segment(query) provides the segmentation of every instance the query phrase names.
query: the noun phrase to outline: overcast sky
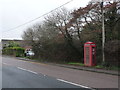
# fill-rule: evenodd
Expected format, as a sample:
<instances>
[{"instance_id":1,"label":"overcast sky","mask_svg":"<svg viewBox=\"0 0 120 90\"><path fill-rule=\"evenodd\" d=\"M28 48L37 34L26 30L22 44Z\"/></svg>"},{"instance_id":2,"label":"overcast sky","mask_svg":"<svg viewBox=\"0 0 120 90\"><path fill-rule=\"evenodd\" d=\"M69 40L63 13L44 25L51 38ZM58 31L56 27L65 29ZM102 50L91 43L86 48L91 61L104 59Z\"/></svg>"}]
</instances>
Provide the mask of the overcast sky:
<instances>
[{"instance_id":1,"label":"overcast sky","mask_svg":"<svg viewBox=\"0 0 120 90\"><path fill-rule=\"evenodd\" d=\"M12 30L11 29L22 24L38 17L52 10L69 1L71 0L0 0L0 9L1 7L0 14L0 34L2 33L2 36L0 35L0 38L9 39L21 39L21 36L24 30L28 27L39 21L39 22L43 20L43 18L41 18L29 24L27 24L23 26L16 29ZM91 0L74 0L68 4L63 7L65 7L70 10L73 9L75 9L81 7L85 7L88 3Z\"/></svg>"}]
</instances>

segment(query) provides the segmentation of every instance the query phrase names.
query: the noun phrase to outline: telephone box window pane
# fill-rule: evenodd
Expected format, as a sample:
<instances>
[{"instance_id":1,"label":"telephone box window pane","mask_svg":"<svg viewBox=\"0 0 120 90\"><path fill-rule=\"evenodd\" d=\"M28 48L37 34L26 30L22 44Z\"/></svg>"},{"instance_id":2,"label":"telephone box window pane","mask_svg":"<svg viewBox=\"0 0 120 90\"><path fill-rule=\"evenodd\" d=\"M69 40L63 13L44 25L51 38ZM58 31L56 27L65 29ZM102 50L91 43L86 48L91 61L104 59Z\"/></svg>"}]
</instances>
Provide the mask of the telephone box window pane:
<instances>
[{"instance_id":1,"label":"telephone box window pane","mask_svg":"<svg viewBox=\"0 0 120 90\"><path fill-rule=\"evenodd\" d=\"M90 59L89 54L89 47L86 47L86 64L89 64L89 57Z\"/></svg>"},{"instance_id":2,"label":"telephone box window pane","mask_svg":"<svg viewBox=\"0 0 120 90\"><path fill-rule=\"evenodd\" d=\"M92 47L92 62L95 63L95 49L96 48Z\"/></svg>"}]
</instances>

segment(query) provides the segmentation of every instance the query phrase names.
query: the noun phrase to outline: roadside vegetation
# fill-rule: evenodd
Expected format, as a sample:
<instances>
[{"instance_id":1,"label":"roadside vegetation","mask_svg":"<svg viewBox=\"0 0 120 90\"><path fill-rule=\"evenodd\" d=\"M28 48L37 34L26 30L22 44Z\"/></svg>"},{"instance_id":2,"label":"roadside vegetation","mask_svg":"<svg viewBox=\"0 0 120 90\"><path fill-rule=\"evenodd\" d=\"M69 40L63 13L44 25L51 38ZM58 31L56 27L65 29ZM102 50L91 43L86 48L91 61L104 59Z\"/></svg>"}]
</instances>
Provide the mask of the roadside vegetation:
<instances>
[{"instance_id":1,"label":"roadside vegetation","mask_svg":"<svg viewBox=\"0 0 120 90\"><path fill-rule=\"evenodd\" d=\"M120 67L118 67L120 58L119 56L120 48L120 14L118 11L117 4L120 3L119 0L118 2L108 3L103 7L104 11L105 29L106 42L105 43L105 61L103 64L102 59L102 18L100 2L89 2L87 6L85 7L81 7L78 9L70 11L65 8L58 9L47 15L43 21L32 26L27 28L24 32L22 36L23 40L25 40L26 44L27 45L31 45L33 50L35 54L33 58L31 59L47 62L64 63L69 65L73 65L84 66L83 61L84 63L84 52L83 47L84 49L84 43L88 41L92 41L92 42L96 43L97 48L96 49L97 51L96 56L97 66L94 67L97 68L103 68L116 70L120 70ZM24 57L24 48L20 47L17 43L13 42L10 42L8 46L4 47L3 51L1 52L5 55L10 55L18 57ZM30 57L25 57L28 58L32 58Z\"/></svg>"},{"instance_id":2,"label":"roadside vegetation","mask_svg":"<svg viewBox=\"0 0 120 90\"><path fill-rule=\"evenodd\" d=\"M35 54L34 58L38 59L42 59L49 62L66 62L64 63L73 62L78 62L82 63L81 65L83 65L84 58L83 53L84 55L83 47L85 42L90 41L95 42L97 46L97 50L96 59L98 65L100 65L108 67L114 66L118 66L120 58L118 54L120 51L120 29L120 13L118 13L118 10L117 5L119 2L108 3L102 8L104 9L105 31L106 40L105 45L105 61L103 64L102 59L102 18L100 2L89 2L87 6L83 8L82 6L78 9L71 11L67 10L66 8L62 8L55 11L45 17L44 21L41 22L36 24L31 27L30 27L23 33L22 37L27 43L25 44L31 45ZM95 66L98 67L102 67L100 66ZM80 64L76 63L77 64L79 65Z\"/></svg>"},{"instance_id":3,"label":"roadside vegetation","mask_svg":"<svg viewBox=\"0 0 120 90\"><path fill-rule=\"evenodd\" d=\"M93 67L90 68L104 69L109 70L118 70L116 71L120 70L120 67L112 65L108 67L103 65L97 65ZM78 66L87 67L82 63L70 62L68 63L65 64L76 66Z\"/></svg>"},{"instance_id":4,"label":"roadside vegetation","mask_svg":"<svg viewBox=\"0 0 120 90\"><path fill-rule=\"evenodd\" d=\"M15 42L11 41L10 43L9 41L9 44L3 48L2 53L4 55L8 55L17 57L21 57L25 55L24 54L25 49L19 46L20 45Z\"/></svg>"}]
</instances>

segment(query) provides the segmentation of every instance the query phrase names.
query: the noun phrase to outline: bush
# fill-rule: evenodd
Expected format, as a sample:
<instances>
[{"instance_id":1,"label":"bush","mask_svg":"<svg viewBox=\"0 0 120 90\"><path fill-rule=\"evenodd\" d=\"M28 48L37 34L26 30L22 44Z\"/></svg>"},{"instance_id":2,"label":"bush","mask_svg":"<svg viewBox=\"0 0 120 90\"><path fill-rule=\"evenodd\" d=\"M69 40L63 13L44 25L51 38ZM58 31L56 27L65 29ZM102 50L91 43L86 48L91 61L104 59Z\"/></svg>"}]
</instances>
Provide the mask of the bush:
<instances>
[{"instance_id":1,"label":"bush","mask_svg":"<svg viewBox=\"0 0 120 90\"><path fill-rule=\"evenodd\" d=\"M119 61L120 59L119 55L120 49L120 40L112 40L107 42L106 41L105 48L105 59L107 63L108 61L110 65L117 65L115 66L119 65Z\"/></svg>"},{"instance_id":2,"label":"bush","mask_svg":"<svg viewBox=\"0 0 120 90\"><path fill-rule=\"evenodd\" d=\"M2 52L4 55L10 55L18 57L23 56L24 56L24 53L25 49L20 47L6 47L8 48L4 48Z\"/></svg>"},{"instance_id":3,"label":"bush","mask_svg":"<svg viewBox=\"0 0 120 90\"><path fill-rule=\"evenodd\" d=\"M69 44L64 41L60 42L55 41L51 40L50 40L45 43L41 43L33 46L33 50L35 53L35 54L34 58L38 59L42 59L49 62L57 62L61 63L64 62L64 63L68 62L72 61L70 62L75 62L79 61L83 62L82 61L81 57L82 58L81 54L83 54L83 51L81 50L82 52L79 54L72 48L71 47ZM40 46L41 44L41 48ZM79 48L78 49L79 51Z\"/></svg>"}]
</instances>

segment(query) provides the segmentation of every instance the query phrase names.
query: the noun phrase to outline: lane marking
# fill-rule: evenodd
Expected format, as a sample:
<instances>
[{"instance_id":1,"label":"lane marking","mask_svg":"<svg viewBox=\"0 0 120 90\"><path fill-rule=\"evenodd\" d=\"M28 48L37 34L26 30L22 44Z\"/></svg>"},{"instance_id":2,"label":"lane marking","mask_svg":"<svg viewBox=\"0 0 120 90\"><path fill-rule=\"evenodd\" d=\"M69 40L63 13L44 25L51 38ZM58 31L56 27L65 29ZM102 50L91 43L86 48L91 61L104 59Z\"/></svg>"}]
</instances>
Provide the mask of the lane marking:
<instances>
[{"instance_id":1,"label":"lane marking","mask_svg":"<svg viewBox=\"0 0 120 90\"><path fill-rule=\"evenodd\" d=\"M61 79L56 79L59 81L60 81L71 84L77 86L84 88L92 89L89 87L81 85L71 82Z\"/></svg>"},{"instance_id":2,"label":"lane marking","mask_svg":"<svg viewBox=\"0 0 120 90\"><path fill-rule=\"evenodd\" d=\"M37 74L39 73L29 70L19 67L16 67L19 69L30 72L36 74Z\"/></svg>"},{"instance_id":3,"label":"lane marking","mask_svg":"<svg viewBox=\"0 0 120 90\"><path fill-rule=\"evenodd\" d=\"M5 63L1 63L5 65L11 65L6 63Z\"/></svg>"},{"instance_id":4,"label":"lane marking","mask_svg":"<svg viewBox=\"0 0 120 90\"><path fill-rule=\"evenodd\" d=\"M46 76L45 74L44 76Z\"/></svg>"}]
</instances>

